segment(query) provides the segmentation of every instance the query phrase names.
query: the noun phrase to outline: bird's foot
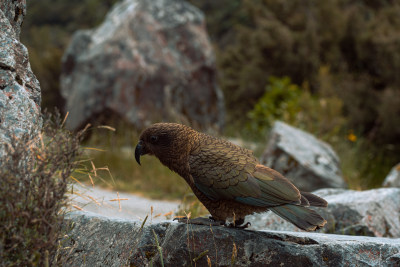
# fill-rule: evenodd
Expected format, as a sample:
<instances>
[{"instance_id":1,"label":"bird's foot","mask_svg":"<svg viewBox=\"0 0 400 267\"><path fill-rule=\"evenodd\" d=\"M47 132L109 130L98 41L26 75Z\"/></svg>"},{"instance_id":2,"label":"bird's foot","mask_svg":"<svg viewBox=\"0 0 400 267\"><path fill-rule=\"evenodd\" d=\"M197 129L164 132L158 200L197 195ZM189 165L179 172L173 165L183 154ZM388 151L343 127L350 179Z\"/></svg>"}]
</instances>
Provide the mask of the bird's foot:
<instances>
[{"instance_id":1,"label":"bird's foot","mask_svg":"<svg viewBox=\"0 0 400 267\"><path fill-rule=\"evenodd\" d=\"M224 222L222 221L217 221L215 220L211 217L207 218L203 217L199 217L191 219L186 217L178 217L180 218L176 218L172 219L175 221L175 220L181 223L192 224L200 225L215 226L219 226L224 225Z\"/></svg>"},{"instance_id":2,"label":"bird's foot","mask_svg":"<svg viewBox=\"0 0 400 267\"><path fill-rule=\"evenodd\" d=\"M244 219L240 219L238 220L237 220L233 223L225 223L225 226L231 228L241 229L245 229L249 227L250 225L251 227L251 223L250 222L244 223Z\"/></svg>"}]
</instances>

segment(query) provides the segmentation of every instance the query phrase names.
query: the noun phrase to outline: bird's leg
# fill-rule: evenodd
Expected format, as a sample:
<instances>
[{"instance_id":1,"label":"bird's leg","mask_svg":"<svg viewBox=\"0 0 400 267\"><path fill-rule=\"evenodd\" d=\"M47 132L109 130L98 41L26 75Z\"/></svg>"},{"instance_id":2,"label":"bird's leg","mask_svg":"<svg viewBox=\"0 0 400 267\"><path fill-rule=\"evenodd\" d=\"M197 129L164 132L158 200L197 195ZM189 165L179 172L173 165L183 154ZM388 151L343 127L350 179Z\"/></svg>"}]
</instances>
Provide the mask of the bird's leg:
<instances>
[{"instance_id":1,"label":"bird's leg","mask_svg":"<svg viewBox=\"0 0 400 267\"><path fill-rule=\"evenodd\" d=\"M175 221L176 220L181 223L191 224L213 226L219 226L224 225L225 222L223 221L219 221L215 220L210 216L209 218L201 217L199 217L192 219L185 217L174 218L173 220Z\"/></svg>"},{"instance_id":2,"label":"bird's leg","mask_svg":"<svg viewBox=\"0 0 400 267\"><path fill-rule=\"evenodd\" d=\"M233 223L227 223L224 225L231 228L244 229L248 228L251 224L250 222L244 223L244 218L241 218L237 220Z\"/></svg>"}]
</instances>

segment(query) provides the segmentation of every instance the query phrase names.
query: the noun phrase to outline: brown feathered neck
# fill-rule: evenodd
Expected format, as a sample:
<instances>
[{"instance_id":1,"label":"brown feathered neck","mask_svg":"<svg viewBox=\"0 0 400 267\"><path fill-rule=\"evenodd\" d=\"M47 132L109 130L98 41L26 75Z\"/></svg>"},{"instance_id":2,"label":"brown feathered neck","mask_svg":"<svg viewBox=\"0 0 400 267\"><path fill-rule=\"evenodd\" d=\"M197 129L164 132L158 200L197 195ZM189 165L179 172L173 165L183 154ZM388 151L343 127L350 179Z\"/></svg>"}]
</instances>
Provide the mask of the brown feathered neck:
<instances>
[{"instance_id":1,"label":"brown feathered neck","mask_svg":"<svg viewBox=\"0 0 400 267\"><path fill-rule=\"evenodd\" d=\"M140 136L140 140L144 143L146 152L148 154L156 156L161 162L172 170L178 173L182 176L185 176L189 172L187 163L190 152L198 146L199 142L199 135L200 133L185 125L174 123L156 123L144 130Z\"/></svg>"}]
</instances>

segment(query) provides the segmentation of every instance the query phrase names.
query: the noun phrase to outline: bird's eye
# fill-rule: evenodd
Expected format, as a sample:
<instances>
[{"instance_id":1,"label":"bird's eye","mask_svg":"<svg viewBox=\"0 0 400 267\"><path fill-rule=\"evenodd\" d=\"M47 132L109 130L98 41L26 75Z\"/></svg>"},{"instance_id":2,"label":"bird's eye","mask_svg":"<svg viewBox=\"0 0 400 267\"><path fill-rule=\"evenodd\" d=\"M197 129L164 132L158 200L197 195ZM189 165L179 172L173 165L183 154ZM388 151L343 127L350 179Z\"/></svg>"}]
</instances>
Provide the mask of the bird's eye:
<instances>
[{"instance_id":1,"label":"bird's eye","mask_svg":"<svg viewBox=\"0 0 400 267\"><path fill-rule=\"evenodd\" d=\"M150 141L153 143L154 143L158 140L158 136L157 136L154 135L150 137Z\"/></svg>"}]
</instances>

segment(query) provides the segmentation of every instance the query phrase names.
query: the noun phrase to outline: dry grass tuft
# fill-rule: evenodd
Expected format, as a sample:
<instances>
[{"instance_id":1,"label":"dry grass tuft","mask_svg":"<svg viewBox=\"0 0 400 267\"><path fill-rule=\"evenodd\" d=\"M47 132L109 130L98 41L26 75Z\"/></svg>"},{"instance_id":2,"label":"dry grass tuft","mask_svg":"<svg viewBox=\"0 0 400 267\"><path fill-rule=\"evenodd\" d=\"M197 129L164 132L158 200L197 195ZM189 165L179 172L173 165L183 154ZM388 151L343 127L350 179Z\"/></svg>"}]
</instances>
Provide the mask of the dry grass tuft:
<instances>
[{"instance_id":1,"label":"dry grass tuft","mask_svg":"<svg viewBox=\"0 0 400 267\"><path fill-rule=\"evenodd\" d=\"M48 266L54 264L59 239L62 235L62 224L64 216L62 209L66 204L66 195L69 178L76 165L76 159L80 152L79 146L83 133L74 134L63 129L60 115L47 115L44 119L44 126L42 130L38 124L31 134L18 138L14 137L9 144L2 144L6 154L0 161L0 188L0 257L2 266ZM37 139L31 139L35 132L42 132Z\"/></svg>"}]
</instances>

